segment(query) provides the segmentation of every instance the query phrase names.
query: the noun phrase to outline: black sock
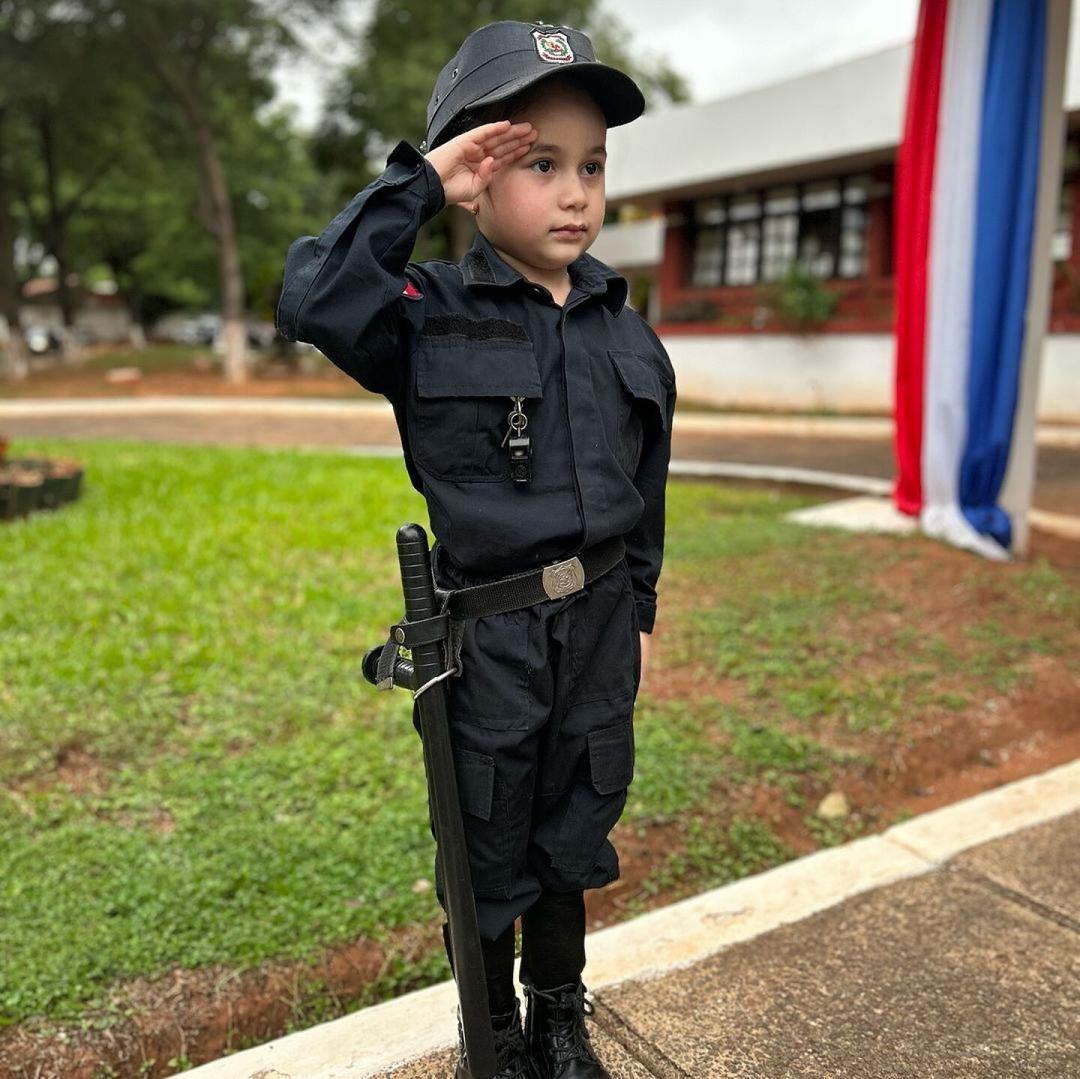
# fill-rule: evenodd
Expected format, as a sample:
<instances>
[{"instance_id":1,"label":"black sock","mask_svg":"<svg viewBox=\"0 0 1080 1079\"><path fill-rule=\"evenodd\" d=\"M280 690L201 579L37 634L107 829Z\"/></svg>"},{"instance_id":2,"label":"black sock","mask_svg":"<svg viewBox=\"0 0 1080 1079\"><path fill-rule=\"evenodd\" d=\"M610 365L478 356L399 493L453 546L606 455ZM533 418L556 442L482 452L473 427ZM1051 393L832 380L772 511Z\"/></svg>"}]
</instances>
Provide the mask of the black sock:
<instances>
[{"instance_id":1,"label":"black sock","mask_svg":"<svg viewBox=\"0 0 1080 1079\"><path fill-rule=\"evenodd\" d=\"M494 942L481 936L481 949L483 954L490 1009L493 1016L503 1016L513 1012L517 998L513 980L513 969L515 953L515 926L512 922ZM453 971L453 963L448 922L443 922L444 945Z\"/></svg>"},{"instance_id":2,"label":"black sock","mask_svg":"<svg viewBox=\"0 0 1080 1079\"><path fill-rule=\"evenodd\" d=\"M540 897L522 916L522 945L521 980L540 989L549 989L578 981L585 967L585 907L583 890L570 893L543 892Z\"/></svg>"}]
</instances>

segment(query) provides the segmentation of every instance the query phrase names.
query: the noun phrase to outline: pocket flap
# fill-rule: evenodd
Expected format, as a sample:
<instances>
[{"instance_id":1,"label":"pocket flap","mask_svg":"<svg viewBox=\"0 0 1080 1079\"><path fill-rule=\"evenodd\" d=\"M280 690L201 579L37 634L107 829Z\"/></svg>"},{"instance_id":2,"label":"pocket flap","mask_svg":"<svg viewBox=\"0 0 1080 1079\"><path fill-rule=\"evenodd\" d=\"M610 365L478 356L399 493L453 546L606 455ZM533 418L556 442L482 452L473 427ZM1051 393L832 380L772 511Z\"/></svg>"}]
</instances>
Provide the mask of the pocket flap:
<instances>
[{"instance_id":1,"label":"pocket flap","mask_svg":"<svg viewBox=\"0 0 1080 1079\"><path fill-rule=\"evenodd\" d=\"M666 412L666 392L659 375L639 354L631 350L619 350L609 349L608 354L623 384L632 396L653 401L659 409L660 421L664 431L668 428Z\"/></svg>"},{"instance_id":2,"label":"pocket flap","mask_svg":"<svg viewBox=\"0 0 1080 1079\"><path fill-rule=\"evenodd\" d=\"M419 338L414 353L417 392L420 397L522 396L529 398L542 398L540 377L532 343L526 342L467 340L459 336L448 335L444 338Z\"/></svg>"},{"instance_id":3,"label":"pocket flap","mask_svg":"<svg viewBox=\"0 0 1080 1079\"><path fill-rule=\"evenodd\" d=\"M459 800L463 811L486 820L490 820L494 786L495 762L492 756L461 747L454 747L454 755L456 766Z\"/></svg>"},{"instance_id":4,"label":"pocket flap","mask_svg":"<svg viewBox=\"0 0 1080 1079\"><path fill-rule=\"evenodd\" d=\"M592 783L599 794L610 794L627 787L632 782L634 767L634 735L632 721L614 726L592 731L587 735Z\"/></svg>"}]
</instances>

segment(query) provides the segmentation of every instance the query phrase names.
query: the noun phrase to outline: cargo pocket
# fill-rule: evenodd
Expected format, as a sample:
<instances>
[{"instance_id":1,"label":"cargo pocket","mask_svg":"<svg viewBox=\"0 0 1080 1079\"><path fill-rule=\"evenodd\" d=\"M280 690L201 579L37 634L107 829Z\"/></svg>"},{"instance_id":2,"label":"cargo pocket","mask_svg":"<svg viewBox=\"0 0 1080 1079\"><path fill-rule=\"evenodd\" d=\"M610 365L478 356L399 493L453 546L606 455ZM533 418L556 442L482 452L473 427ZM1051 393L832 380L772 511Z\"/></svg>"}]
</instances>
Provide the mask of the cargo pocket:
<instances>
[{"instance_id":1,"label":"cargo pocket","mask_svg":"<svg viewBox=\"0 0 1080 1079\"><path fill-rule=\"evenodd\" d=\"M592 731L587 735L592 785L602 795L614 793L629 786L634 775L635 748L633 723L624 723L619 725Z\"/></svg>"},{"instance_id":2,"label":"cargo pocket","mask_svg":"<svg viewBox=\"0 0 1080 1079\"><path fill-rule=\"evenodd\" d=\"M505 800L495 797L495 761L492 755L454 746L455 767L466 842L469 852L472 891L477 895L507 895L511 868L507 850L509 832Z\"/></svg>"},{"instance_id":3,"label":"cargo pocket","mask_svg":"<svg viewBox=\"0 0 1080 1079\"><path fill-rule=\"evenodd\" d=\"M634 695L635 666L640 662L634 650L636 637L634 593L629 568L624 560L590 584L588 594L571 608L570 619L571 663L571 685L567 702L568 713L597 702L629 701Z\"/></svg>"},{"instance_id":4,"label":"cargo pocket","mask_svg":"<svg viewBox=\"0 0 1080 1079\"><path fill-rule=\"evenodd\" d=\"M618 376L621 389L619 403L615 455L619 463L629 475L635 474L640 458L645 430L651 425L657 425L663 430L667 430L666 402L667 394L660 376L644 357L635 351L608 349L608 355Z\"/></svg>"},{"instance_id":5,"label":"cargo pocket","mask_svg":"<svg viewBox=\"0 0 1080 1079\"><path fill-rule=\"evenodd\" d=\"M421 468L435 478L451 481L508 481L510 474L508 449L502 445L513 396L524 396L523 409L529 415L529 401L542 398L539 370L531 341L471 339L459 334L420 335L413 351L413 391L408 428L414 457Z\"/></svg>"},{"instance_id":6,"label":"cargo pocket","mask_svg":"<svg viewBox=\"0 0 1080 1079\"><path fill-rule=\"evenodd\" d=\"M567 887L587 887L609 833L621 817L627 798L627 789L633 780L635 752L633 722L622 722L617 725L592 731L587 736L588 778L583 777L573 789L551 861L553 866L576 873L578 878L566 877L564 882Z\"/></svg>"}]
</instances>

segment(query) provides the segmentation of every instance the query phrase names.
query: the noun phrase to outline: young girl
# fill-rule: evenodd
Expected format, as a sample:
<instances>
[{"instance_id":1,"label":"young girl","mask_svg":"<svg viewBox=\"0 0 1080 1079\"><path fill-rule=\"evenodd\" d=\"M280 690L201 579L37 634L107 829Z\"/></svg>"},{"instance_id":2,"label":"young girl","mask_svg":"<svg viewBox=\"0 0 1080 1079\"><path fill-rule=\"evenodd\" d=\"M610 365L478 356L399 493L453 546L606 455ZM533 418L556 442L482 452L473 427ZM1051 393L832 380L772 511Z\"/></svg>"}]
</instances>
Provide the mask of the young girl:
<instances>
[{"instance_id":1,"label":"young girl","mask_svg":"<svg viewBox=\"0 0 1080 1079\"><path fill-rule=\"evenodd\" d=\"M410 479L426 499L434 535L433 572L440 589L457 590L521 575L543 598L500 613L463 618L455 644L461 673L447 680L449 716L501 1078L605 1079L585 1026L585 891L618 879L618 856L608 836L623 811L634 768L633 712L653 627L663 550L665 489L676 388L671 362L655 333L627 303L627 280L586 252L604 222L606 128L633 121L645 105L630 77L596 61L590 39L573 28L502 20L472 32L439 75L429 106L425 156L403 140L390 153L384 173L359 193L318 238L302 237L289 248L277 324L285 337L312 342L353 379L393 402ZM461 262L409 262L419 226L450 204L460 204L476 216L475 240ZM521 979L529 1002L524 1033L513 978L516 918L522 925ZM471 1074L462 1050L456 1075ZM436 892L445 910L443 883L436 873Z\"/></svg>"}]
</instances>

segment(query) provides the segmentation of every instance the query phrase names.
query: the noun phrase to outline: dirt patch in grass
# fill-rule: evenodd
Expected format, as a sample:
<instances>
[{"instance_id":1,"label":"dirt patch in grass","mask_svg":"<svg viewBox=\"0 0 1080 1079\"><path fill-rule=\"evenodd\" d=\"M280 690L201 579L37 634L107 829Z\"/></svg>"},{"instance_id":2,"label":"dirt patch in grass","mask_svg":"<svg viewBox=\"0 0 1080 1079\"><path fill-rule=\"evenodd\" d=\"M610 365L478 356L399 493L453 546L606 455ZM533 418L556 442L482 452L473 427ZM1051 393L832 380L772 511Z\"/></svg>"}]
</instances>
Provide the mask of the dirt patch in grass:
<instances>
[{"instance_id":1,"label":"dirt patch in grass","mask_svg":"<svg viewBox=\"0 0 1080 1079\"><path fill-rule=\"evenodd\" d=\"M53 781L70 789L72 793L100 795L106 790L107 782L105 770L97 759L80 744L74 743L60 749L56 756L55 769Z\"/></svg>"},{"instance_id":2,"label":"dirt patch in grass","mask_svg":"<svg viewBox=\"0 0 1080 1079\"><path fill-rule=\"evenodd\" d=\"M25 1023L0 1035L0 1076L22 1079L100 1079L104 1076L133 1077L169 1076L190 1065L212 1060L243 1047L261 1043L375 1000L393 968L418 962L442 943L440 922L403 928L383 943L362 939L328 951L313 963L269 963L241 973L223 966L175 970L160 979L136 979L115 989L108 1008L89 1013L79 1025L36 1022ZM402 992L411 986L396 982Z\"/></svg>"},{"instance_id":3,"label":"dirt patch in grass","mask_svg":"<svg viewBox=\"0 0 1080 1079\"><path fill-rule=\"evenodd\" d=\"M1013 605L1007 629L1016 638L1052 637L1059 646L1055 654L1031 654L1022 661L1023 678L1006 690L989 689L958 711L937 703L907 713L895 729L854 730L826 720L815 723L811 733L817 743L855 756L851 763L833 763L829 781L812 772L799 776L793 792L803 804L793 804L789 789L766 780L735 782L721 776L713 786L711 804L699 807L693 818L719 832L740 816L766 822L780 841L801 855L821 848L821 832L806 822L829 791L842 791L851 807L845 825L854 834L878 833L908 815L917 815L1080 758L1080 672L1070 658L1080 653L1080 629L1034 604L1020 610ZM935 557L900 561L874 572L874 585L904 609L871 611L855 619L840 613L830 621L830 633L876 643L857 656L840 683L865 683L894 669L895 647L891 633L901 621L938 637L960 656L973 648L967 632L974 615L1009 597L1003 589L972 576L987 565L963 551L935 547ZM624 871L618 885L586 893L591 928L621 920L627 913L661 906L695 893L692 881L645 893L640 890L659 861L684 849L682 824L649 829L645 840L621 822L613 836ZM736 707L748 704L742 681L715 676L704 662L676 662L669 657L670 639L658 634L652 645L654 672L649 691L656 699L709 700ZM1024 571L1032 560L1042 557L1074 586L1080 584L1080 543L1033 530L1029 561L996 568L1006 574ZM667 582L666 603L677 612L718 599L699 578ZM971 686L971 674L943 672L934 678L934 690L942 696ZM888 550L887 538L868 536L862 549L869 563ZM779 724L792 736L811 732L796 720Z\"/></svg>"},{"instance_id":4,"label":"dirt patch in grass","mask_svg":"<svg viewBox=\"0 0 1080 1079\"><path fill-rule=\"evenodd\" d=\"M798 720L786 720L784 729L855 756L833 763L828 778L810 770L786 786L765 775L750 781L717 777L709 804L676 820L619 823L611 837L620 854L621 878L606 888L586 893L589 931L667 904L700 890L700 878L667 879L657 870L687 850L690 820L721 831L739 817L761 821L790 850L801 855L852 835L878 832L900 819L948 804L1080 757L1080 673L1071 657L1080 654L1080 627L1069 626L1045 604L1010 605L1007 633L1020 638L1053 637L1053 652L1034 652L1021 659L1022 676L1005 688L992 685L959 708L936 702L908 713L893 728L861 730L823 721L810 730ZM247 973L221 967L174 971L159 980L138 979L115 988L111 1008L74 1026L30 1021L0 1033L0 1076L77 1079L165 1075L342 1014L421 984L424 960L442 951L441 919L396 931L383 943L361 939L329 950L315 962L268 963ZM895 668L895 631L900 620L940 639L961 658L974 648L968 631L975 613L983 615L1008 596L983 575L976 556L935 546L927 555L880 564L874 571L874 585L903 609L878 608L856 616L837 614L828 625L832 636L857 635L863 648L841 681L854 687ZM708 700L736 708L747 704L746 689L738 680L715 676L705 663L678 659L663 632L653 640L651 678L645 689L657 700ZM1035 531L1030 557L1043 557L1072 584L1080 583L1080 544ZM93 760L75 746L57 762L55 780L90 791L102 780ZM670 579L664 598L673 625L683 608L709 600L700 581ZM844 793L851 808L843 823L827 833L814 825L814 810L830 790ZM971 673L945 671L934 679L934 691L945 694L971 681ZM870 565L890 547L885 537L867 537L861 550ZM998 575L1021 572L1029 563L998 567Z\"/></svg>"}]
</instances>

